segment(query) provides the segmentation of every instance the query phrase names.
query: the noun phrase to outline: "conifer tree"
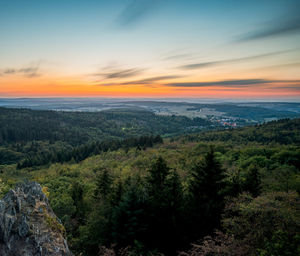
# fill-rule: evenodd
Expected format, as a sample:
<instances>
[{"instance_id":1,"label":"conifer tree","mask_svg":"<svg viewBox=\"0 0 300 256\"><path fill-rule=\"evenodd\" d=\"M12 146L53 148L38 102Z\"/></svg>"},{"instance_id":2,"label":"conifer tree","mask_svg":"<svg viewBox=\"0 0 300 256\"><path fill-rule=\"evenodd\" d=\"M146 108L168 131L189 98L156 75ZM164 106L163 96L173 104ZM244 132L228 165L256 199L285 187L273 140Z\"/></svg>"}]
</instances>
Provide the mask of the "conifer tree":
<instances>
[{"instance_id":1,"label":"conifer tree","mask_svg":"<svg viewBox=\"0 0 300 256\"><path fill-rule=\"evenodd\" d=\"M224 198L223 194L224 182L223 183L224 175L220 163L216 160L213 148L211 147L209 151L201 162L196 164L192 170L192 177L190 181L189 188L190 196L188 202L189 204L187 208L189 212L187 217L190 222L190 234L193 239L197 239L212 232L216 228L220 226L221 213L224 205Z\"/></svg>"},{"instance_id":2,"label":"conifer tree","mask_svg":"<svg viewBox=\"0 0 300 256\"><path fill-rule=\"evenodd\" d=\"M96 188L94 192L94 197L97 198L106 199L107 195L111 192L112 178L109 173L109 171L105 168L99 170L99 174L96 177Z\"/></svg>"},{"instance_id":3,"label":"conifer tree","mask_svg":"<svg viewBox=\"0 0 300 256\"><path fill-rule=\"evenodd\" d=\"M149 174L147 178L147 181L149 185L149 196L155 201L159 201L163 195L163 193L165 189L165 185L166 179L169 173L169 168L166 163L164 159L160 156L153 165L149 171Z\"/></svg>"},{"instance_id":4,"label":"conifer tree","mask_svg":"<svg viewBox=\"0 0 300 256\"><path fill-rule=\"evenodd\" d=\"M184 229L183 220L183 191L179 175L176 171L172 171L167 178L165 187L166 191L165 195L166 197L166 207L165 224L166 230L164 242L164 252L168 255L174 255L177 249L181 247L183 242L182 238L182 234Z\"/></svg>"},{"instance_id":5,"label":"conifer tree","mask_svg":"<svg viewBox=\"0 0 300 256\"><path fill-rule=\"evenodd\" d=\"M179 240L181 228L182 191L180 180L177 172L173 171L171 172L165 161L162 157L159 157L149 171L149 175L147 178L148 188L149 192L148 205L149 218L148 243L152 248L157 248L167 255L174 254L180 240Z\"/></svg>"},{"instance_id":6,"label":"conifer tree","mask_svg":"<svg viewBox=\"0 0 300 256\"><path fill-rule=\"evenodd\" d=\"M258 166L251 166L246 176L246 179L243 186L245 191L249 192L250 193L255 197L256 197L260 194L261 186L261 180L259 170L257 167Z\"/></svg>"},{"instance_id":7,"label":"conifer tree","mask_svg":"<svg viewBox=\"0 0 300 256\"><path fill-rule=\"evenodd\" d=\"M132 184L125 193L120 201L119 205L114 208L112 219L112 238L115 243L120 247L133 246L139 240L143 240L144 236L147 229L147 223L145 220L146 213L145 210L145 202L142 196L141 197L141 192L137 185Z\"/></svg>"},{"instance_id":8,"label":"conifer tree","mask_svg":"<svg viewBox=\"0 0 300 256\"><path fill-rule=\"evenodd\" d=\"M74 214L74 216L78 221L79 223L83 223L83 221L85 210L83 199L83 185L76 181L72 183L71 192L71 196L74 202L74 205L76 210Z\"/></svg>"}]
</instances>

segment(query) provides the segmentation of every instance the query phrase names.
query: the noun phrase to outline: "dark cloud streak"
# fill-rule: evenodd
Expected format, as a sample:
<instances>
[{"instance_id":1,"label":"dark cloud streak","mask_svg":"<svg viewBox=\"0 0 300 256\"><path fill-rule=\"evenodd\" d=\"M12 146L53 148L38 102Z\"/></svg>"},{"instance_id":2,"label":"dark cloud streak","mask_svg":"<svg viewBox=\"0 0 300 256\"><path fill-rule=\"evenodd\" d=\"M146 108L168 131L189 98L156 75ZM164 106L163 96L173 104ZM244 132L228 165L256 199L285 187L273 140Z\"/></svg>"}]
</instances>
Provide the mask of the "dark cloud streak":
<instances>
[{"instance_id":1,"label":"dark cloud streak","mask_svg":"<svg viewBox=\"0 0 300 256\"><path fill-rule=\"evenodd\" d=\"M241 62L254 60L262 58L274 56L289 52L292 50L288 50L286 51L281 51L263 54L252 56L245 57L232 59L223 60L207 62L198 63L194 63L185 65L178 67L181 69L188 70L204 68L214 66L220 65L237 63Z\"/></svg>"},{"instance_id":2,"label":"dark cloud streak","mask_svg":"<svg viewBox=\"0 0 300 256\"><path fill-rule=\"evenodd\" d=\"M1 72L4 74L14 74L18 71L16 69L8 68L4 70Z\"/></svg>"},{"instance_id":3,"label":"dark cloud streak","mask_svg":"<svg viewBox=\"0 0 300 256\"><path fill-rule=\"evenodd\" d=\"M36 63L38 64L33 65L23 68L18 69L14 68L6 68L2 70L0 70L0 76L17 75L23 75L28 78L31 78L40 76L39 71L39 69L40 63Z\"/></svg>"},{"instance_id":4,"label":"dark cloud streak","mask_svg":"<svg viewBox=\"0 0 300 256\"><path fill-rule=\"evenodd\" d=\"M291 34L300 33L300 18L294 18L296 19L285 21L287 22L278 23L276 22L274 23L278 25L270 25L262 29L255 32L249 33L241 37L238 41L243 42L267 38Z\"/></svg>"},{"instance_id":5,"label":"dark cloud streak","mask_svg":"<svg viewBox=\"0 0 300 256\"><path fill-rule=\"evenodd\" d=\"M101 76L105 79L127 78L136 76L142 73L143 71L142 69L130 68L132 69L115 70L105 73L101 73L93 74L97 76Z\"/></svg>"},{"instance_id":6,"label":"dark cloud streak","mask_svg":"<svg viewBox=\"0 0 300 256\"><path fill-rule=\"evenodd\" d=\"M178 60L187 59L193 57L193 55L188 53L185 54L185 53L181 54L177 54L166 56L161 59L166 60Z\"/></svg>"},{"instance_id":7,"label":"dark cloud streak","mask_svg":"<svg viewBox=\"0 0 300 256\"><path fill-rule=\"evenodd\" d=\"M297 83L300 81L298 80L276 80L256 79L242 79L240 80L225 80L221 81L205 82L191 82L171 83L165 84L165 86L176 87L208 87L212 86L227 87L240 87L240 88L252 86L257 85L262 85L276 83Z\"/></svg>"},{"instance_id":8,"label":"dark cloud streak","mask_svg":"<svg viewBox=\"0 0 300 256\"><path fill-rule=\"evenodd\" d=\"M145 17L149 15L155 10L158 5L160 1L161 0L132 0L121 12L117 18L116 23L120 26L124 28L127 27L131 27L137 24L142 21Z\"/></svg>"},{"instance_id":9,"label":"dark cloud streak","mask_svg":"<svg viewBox=\"0 0 300 256\"><path fill-rule=\"evenodd\" d=\"M246 42L256 40L271 38L275 37L284 36L300 33L300 4L299 2L290 7L290 11L282 16L270 21L266 24L261 26L261 28L256 31L251 32L243 35L236 39L237 42Z\"/></svg>"},{"instance_id":10,"label":"dark cloud streak","mask_svg":"<svg viewBox=\"0 0 300 256\"><path fill-rule=\"evenodd\" d=\"M98 85L104 86L108 86L125 85L152 85L152 83L154 83L166 80L173 79L181 78L184 76L176 75L168 75L164 76L159 76L149 77L144 79L129 81L118 83L108 83L100 84Z\"/></svg>"},{"instance_id":11,"label":"dark cloud streak","mask_svg":"<svg viewBox=\"0 0 300 256\"><path fill-rule=\"evenodd\" d=\"M175 75L169 75L165 76L161 76L151 77L144 79L133 81L125 82L121 84L123 85L138 84L142 84L144 85L165 80L174 79L182 77L183 76Z\"/></svg>"}]
</instances>

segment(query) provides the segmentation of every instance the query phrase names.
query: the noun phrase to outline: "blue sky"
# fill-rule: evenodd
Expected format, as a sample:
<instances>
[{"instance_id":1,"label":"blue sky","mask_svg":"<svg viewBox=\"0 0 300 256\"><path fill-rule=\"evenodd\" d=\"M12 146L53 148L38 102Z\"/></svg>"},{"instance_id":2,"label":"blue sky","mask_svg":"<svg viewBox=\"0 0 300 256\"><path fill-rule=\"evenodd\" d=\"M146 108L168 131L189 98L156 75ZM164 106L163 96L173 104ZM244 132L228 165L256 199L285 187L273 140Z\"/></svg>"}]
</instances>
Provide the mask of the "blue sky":
<instances>
[{"instance_id":1,"label":"blue sky","mask_svg":"<svg viewBox=\"0 0 300 256\"><path fill-rule=\"evenodd\" d=\"M53 0L49 1L33 0L0 0L0 89L8 84L12 88L18 79L40 79L41 87L46 80L59 85L62 80L74 80L87 83L99 83L100 85L119 84L157 77L173 77L176 81L166 81L169 83L205 82L240 79L300 80L298 72L300 52L300 3L295 0L254 0L250 1L218 0L203 1L199 0L108 0ZM115 73L114 80L109 74ZM9 94L7 87L3 93ZM32 74L28 70L36 70ZM120 73L120 78L115 74Z\"/></svg>"}]
</instances>

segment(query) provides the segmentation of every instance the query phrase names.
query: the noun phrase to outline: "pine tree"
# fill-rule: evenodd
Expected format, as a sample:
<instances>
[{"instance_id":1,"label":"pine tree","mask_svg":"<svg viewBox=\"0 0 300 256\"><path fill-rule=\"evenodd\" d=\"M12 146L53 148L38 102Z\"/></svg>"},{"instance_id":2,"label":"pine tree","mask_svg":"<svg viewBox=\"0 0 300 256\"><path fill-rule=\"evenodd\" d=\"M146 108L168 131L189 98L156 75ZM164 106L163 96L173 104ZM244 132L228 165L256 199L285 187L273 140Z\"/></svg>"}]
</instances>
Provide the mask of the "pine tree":
<instances>
[{"instance_id":1,"label":"pine tree","mask_svg":"<svg viewBox=\"0 0 300 256\"><path fill-rule=\"evenodd\" d=\"M246 176L246 179L243 185L244 192L245 191L246 191L250 193L255 197L256 197L260 194L261 186L261 180L259 170L257 167L258 166L251 166Z\"/></svg>"},{"instance_id":2,"label":"pine tree","mask_svg":"<svg viewBox=\"0 0 300 256\"><path fill-rule=\"evenodd\" d=\"M148 202L149 223L148 238L148 245L152 248L157 248L164 253L168 255L175 254L174 250L180 246L180 242L179 238L181 234L182 213L182 197L183 199L181 183L177 172L173 171L171 172L165 161L162 157L159 157L149 171L149 175L147 179L149 195Z\"/></svg>"},{"instance_id":3,"label":"pine tree","mask_svg":"<svg viewBox=\"0 0 300 256\"><path fill-rule=\"evenodd\" d=\"M83 223L84 213L85 209L83 199L83 185L76 181L72 183L71 190L71 196L74 202L74 205L76 210L73 217L77 219L79 223Z\"/></svg>"},{"instance_id":4,"label":"pine tree","mask_svg":"<svg viewBox=\"0 0 300 256\"><path fill-rule=\"evenodd\" d=\"M149 171L149 176L147 177L147 181L149 185L149 192L150 198L151 196L153 200L158 200L162 197L165 186L166 179L168 175L170 170L165 161L162 157L159 157L153 165Z\"/></svg>"},{"instance_id":5,"label":"pine tree","mask_svg":"<svg viewBox=\"0 0 300 256\"><path fill-rule=\"evenodd\" d=\"M109 173L109 172L106 168L102 168L104 169L99 170L99 174L96 177L96 188L94 192L94 197L99 199L100 198L105 200L109 193L111 192L112 178Z\"/></svg>"},{"instance_id":6,"label":"pine tree","mask_svg":"<svg viewBox=\"0 0 300 256\"><path fill-rule=\"evenodd\" d=\"M220 163L216 160L213 148L211 147L209 151L201 162L195 165L192 171L192 177L190 181L189 188L190 196L188 202L189 204L187 208L189 212L187 216L190 222L190 230L192 239L198 239L210 233L216 228L220 226L221 213L224 205L224 197L222 193L224 186L224 181L223 183L224 175Z\"/></svg>"},{"instance_id":7,"label":"pine tree","mask_svg":"<svg viewBox=\"0 0 300 256\"><path fill-rule=\"evenodd\" d=\"M153 140L155 144L156 143L163 143L163 140L160 135L156 135L158 136L155 136Z\"/></svg>"},{"instance_id":8,"label":"pine tree","mask_svg":"<svg viewBox=\"0 0 300 256\"><path fill-rule=\"evenodd\" d=\"M147 229L147 223L145 220L146 213L145 210L145 202L137 185L131 185L120 201L119 205L115 207L113 211L112 222L112 236L113 240L119 247L134 246L134 243L138 240L143 240L145 233Z\"/></svg>"},{"instance_id":9,"label":"pine tree","mask_svg":"<svg viewBox=\"0 0 300 256\"><path fill-rule=\"evenodd\" d=\"M175 255L177 249L181 248L183 242L181 238L182 238L182 234L184 229L183 220L183 191L179 175L176 171L172 171L170 175L167 178L165 189L166 191L165 195L166 199L166 209L165 222L166 230L164 242L164 250L166 254Z\"/></svg>"},{"instance_id":10,"label":"pine tree","mask_svg":"<svg viewBox=\"0 0 300 256\"><path fill-rule=\"evenodd\" d=\"M167 224L167 204L168 206L167 197L168 192L166 188L167 177L170 171L165 161L162 157L158 157L151 167L148 174L146 181L147 181L148 194L147 207L149 228L147 234L147 245L151 248L162 248L165 244Z\"/></svg>"},{"instance_id":11,"label":"pine tree","mask_svg":"<svg viewBox=\"0 0 300 256\"><path fill-rule=\"evenodd\" d=\"M119 180L115 186L114 186L112 194L111 193L110 203L112 206L113 207L117 206L120 202L124 193L124 187L123 183Z\"/></svg>"}]
</instances>

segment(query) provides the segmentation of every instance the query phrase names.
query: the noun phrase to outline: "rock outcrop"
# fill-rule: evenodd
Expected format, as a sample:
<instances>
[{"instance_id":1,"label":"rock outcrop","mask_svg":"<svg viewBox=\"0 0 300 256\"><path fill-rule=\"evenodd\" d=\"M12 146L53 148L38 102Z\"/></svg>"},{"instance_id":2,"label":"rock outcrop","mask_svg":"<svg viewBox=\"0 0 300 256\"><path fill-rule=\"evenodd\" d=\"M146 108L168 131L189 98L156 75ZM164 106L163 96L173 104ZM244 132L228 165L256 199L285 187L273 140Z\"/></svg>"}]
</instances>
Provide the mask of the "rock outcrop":
<instances>
[{"instance_id":1,"label":"rock outcrop","mask_svg":"<svg viewBox=\"0 0 300 256\"><path fill-rule=\"evenodd\" d=\"M49 205L48 200L39 184L35 182L18 184L14 190L10 190L0 202L0 256L35 256L58 255L70 256L72 255L68 248L65 238L65 231L63 226L53 212Z\"/></svg>"}]
</instances>

